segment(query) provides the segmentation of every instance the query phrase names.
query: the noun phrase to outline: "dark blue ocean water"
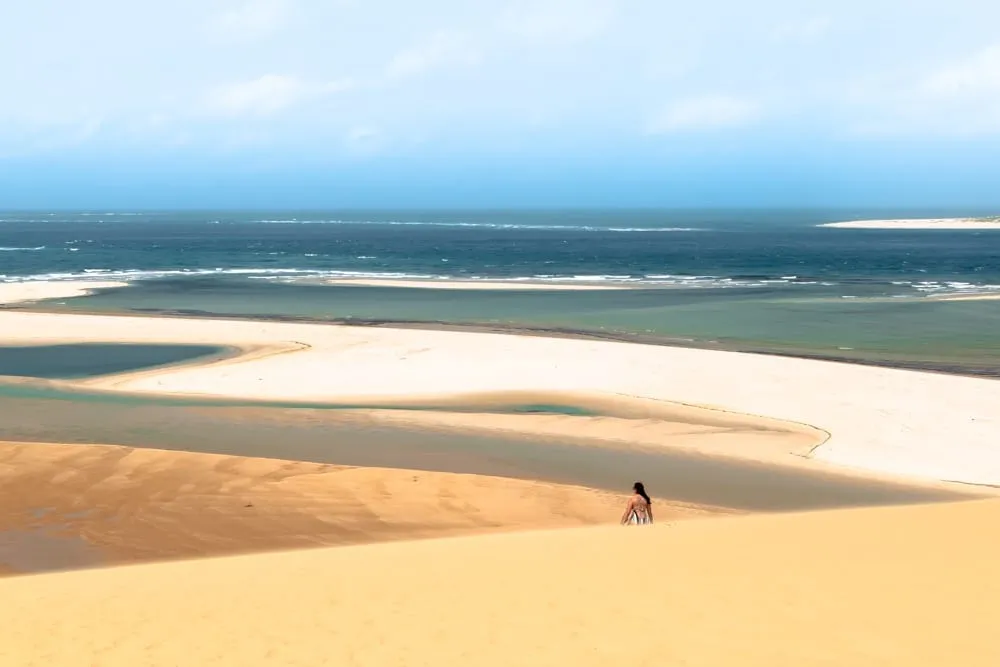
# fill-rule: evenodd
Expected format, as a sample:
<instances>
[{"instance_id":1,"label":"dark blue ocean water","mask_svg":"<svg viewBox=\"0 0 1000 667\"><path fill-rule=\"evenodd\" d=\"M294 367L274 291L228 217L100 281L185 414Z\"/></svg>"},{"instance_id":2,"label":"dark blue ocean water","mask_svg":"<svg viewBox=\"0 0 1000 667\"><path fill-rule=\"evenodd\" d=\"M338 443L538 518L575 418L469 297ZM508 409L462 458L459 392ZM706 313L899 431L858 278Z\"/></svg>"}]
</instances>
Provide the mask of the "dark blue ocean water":
<instances>
[{"instance_id":1,"label":"dark blue ocean water","mask_svg":"<svg viewBox=\"0 0 1000 667\"><path fill-rule=\"evenodd\" d=\"M991 374L1000 373L1000 301L980 298L1000 294L1000 230L858 230L818 227L837 220L986 215L992 211L689 211L608 211L176 212L0 213L0 281L89 278L128 280L132 286L48 307L104 311L181 312L230 315L524 326L655 337L740 349L821 356ZM552 284L595 283L645 289L587 291L437 290L323 284L337 278L386 278L539 281Z\"/></svg>"},{"instance_id":2,"label":"dark blue ocean water","mask_svg":"<svg viewBox=\"0 0 1000 667\"><path fill-rule=\"evenodd\" d=\"M0 280L106 274L135 277L224 272L232 275L304 277L317 276L523 278L631 281L711 287L825 283L886 286L888 294L907 291L893 288L910 287L917 292L1000 290L1000 233L992 231L891 231L818 228L817 224L846 218L887 216L887 211L751 211L649 211L345 212L0 213ZM920 212L904 211L896 215L916 215Z\"/></svg>"}]
</instances>

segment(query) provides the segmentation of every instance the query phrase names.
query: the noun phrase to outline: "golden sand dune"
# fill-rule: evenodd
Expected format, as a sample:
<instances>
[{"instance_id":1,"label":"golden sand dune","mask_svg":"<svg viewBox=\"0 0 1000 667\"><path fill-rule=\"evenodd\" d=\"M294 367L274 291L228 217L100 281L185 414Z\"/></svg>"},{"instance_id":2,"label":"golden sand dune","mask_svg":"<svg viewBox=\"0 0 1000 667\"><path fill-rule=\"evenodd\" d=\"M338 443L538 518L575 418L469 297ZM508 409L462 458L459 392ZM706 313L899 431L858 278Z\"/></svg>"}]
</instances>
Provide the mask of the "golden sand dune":
<instances>
[{"instance_id":1,"label":"golden sand dune","mask_svg":"<svg viewBox=\"0 0 1000 667\"><path fill-rule=\"evenodd\" d=\"M96 565L142 560L213 555L269 549L364 543L414 537L615 522L622 509L625 497L579 487L480 476L369 468L355 468L286 461L92 445L10 444L0 444L0 567L10 571ZM663 504L664 517L703 515L697 508Z\"/></svg>"},{"instance_id":2,"label":"golden sand dune","mask_svg":"<svg viewBox=\"0 0 1000 667\"><path fill-rule=\"evenodd\" d=\"M0 663L23 667L176 665L423 666L473 665L604 666L613 664L775 667L990 666L1000 665L1000 646L994 638L1000 623L1000 578L996 577L1000 534L990 528L1000 520L1000 502L982 502L733 518L640 528L603 527L391 543L10 578L0 582Z\"/></svg>"}]
</instances>

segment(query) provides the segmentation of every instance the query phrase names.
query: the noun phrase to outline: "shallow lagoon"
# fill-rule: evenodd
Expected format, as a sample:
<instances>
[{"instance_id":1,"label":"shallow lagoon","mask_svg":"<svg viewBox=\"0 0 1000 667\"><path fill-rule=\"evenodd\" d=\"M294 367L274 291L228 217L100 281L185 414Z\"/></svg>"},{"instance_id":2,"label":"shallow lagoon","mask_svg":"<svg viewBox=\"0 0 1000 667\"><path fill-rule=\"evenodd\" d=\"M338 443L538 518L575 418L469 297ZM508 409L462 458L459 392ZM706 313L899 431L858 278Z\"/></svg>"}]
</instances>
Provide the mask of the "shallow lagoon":
<instances>
[{"instance_id":1,"label":"shallow lagoon","mask_svg":"<svg viewBox=\"0 0 1000 667\"><path fill-rule=\"evenodd\" d=\"M91 393L69 393L36 387L0 385L0 440L104 444L307 461L352 466L369 466L479 474L559 482L625 492L638 475L656 497L754 511L787 511L835 507L941 501L960 498L954 493L737 461L663 449L602 446L549 438L539 439L391 426L349 413L356 406L298 407L231 402L227 404L193 398L158 398ZM547 406L554 411L569 413L572 406ZM495 406L494 411L518 411L516 406Z\"/></svg>"},{"instance_id":2,"label":"shallow lagoon","mask_svg":"<svg viewBox=\"0 0 1000 667\"><path fill-rule=\"evenodd\" d=\"M228 352L227 348L217 346L195 345L100 344L62 344L58 345L23 346L0 346L0 376L10 376L49 379L81 379L134 371L192 361L211 356L220 356Z\"/></svg>"},{"instance_id":3,"label":"shallow lagoon","mask_svg":"<svg viewBox=\"0 0 1000 667\"><path fill-rule=\"evenodd\" d=\"M375 286L334 286L210 276L141 281L124 288L55 303L49 302L32 306L60 312L140 313L208 317L233 317L416 326L464 326L555 335L579 332L590 336L820 358L988 376L1000 376L1000 301L944 301L904 295L904 287L859 285L780 286L710 290L674 288L588 291L417 289Z\"/></svg>"}]
</instances>

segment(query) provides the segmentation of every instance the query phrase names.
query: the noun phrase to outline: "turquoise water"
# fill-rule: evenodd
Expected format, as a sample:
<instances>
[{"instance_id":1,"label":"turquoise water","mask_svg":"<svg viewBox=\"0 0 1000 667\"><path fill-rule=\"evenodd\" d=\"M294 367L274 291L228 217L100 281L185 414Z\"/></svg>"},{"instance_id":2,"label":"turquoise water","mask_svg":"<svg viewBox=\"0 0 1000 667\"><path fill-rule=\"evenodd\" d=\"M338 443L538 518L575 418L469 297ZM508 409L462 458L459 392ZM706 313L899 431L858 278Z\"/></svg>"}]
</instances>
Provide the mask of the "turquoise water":
<instances>
[{"instance_id":1,"label":"turquoise water","mask_svg":"<svg viewBox=\"0 0 1000 667\"><path fill-rule=\"evenodd\" d=\"M300 408L204 406L125 402L58 401L14 396L0 396L0 430L6 440L106 444L307 461L330 464L441 471L552 481L625 492L637 478L643 480L654 497L758 511L785 511L833 507L942 501L960 498L952 493L746 463L662 449L614 448L550 438L542 440L396 427L335 410Z\"/></svg>"},{"instance_id":2,"label":"turquoise water","mask_svg":"<svg viewBox=\"0 0 1000 667\"><path fill-rule=\"evenodd\" d=\"M49 386L41 383L0 381L0 399L35 399L115 406L229 407L272 408L302 408L335 411L368 410L435 411L504 414L557 414L575 416L598 416L602 413L586 407L567 404L544 404L495 401L491 403L464 404L460 402L440 401L419 405L372 403L315 402L293 401L261 401L221 398L174 396L161 396L97 391Z\"/></svg>"},{"instance_id":3,"label":"turquoise water","mask_svg":"<svg viewBox=\"0 0 1000 667\"><path fill-rule=\"evenodd\" d=\"M598 333L692 340L693 344L893 363L988 375L1000 372L1000 301L935 301L934 297L1000 295L1000 231L869 230L824 228L820 224L840 220L996 215L996 210L676 210L347 211L23 212L0 214L0 281L40 279L108 279L137 281L127 290L68 302L62 307L106 311L185 311L220 314L351 320L469 323L478 325L587 330ZM334 278L386 278L535 281L557 285L586 283L645 288L611 292L486 292L345 288L304 284Z\"/></svg>"},{"instance_id":4,"label":"turquoise water","mask_svg":"<svg viewBox=\"0 0 1000 667\"><path fill-rule=\"evenodd\" d=\"M716 289L651 288L595 291L548 291L404 289L392 287L336 286L262 281L228 277L201 277L141 281L126 288L46 306L57 310L168 313L214 316L268 317L361 323L455 323L496 328L531 328L550 332L585 331L599 336L630 337L662 342L871 362L992 376L1000 373L1000 301L937 300L913 296L872 294L873 288L855 288L853 298L844 298L841 287L813 287L808 294L787 287Z\"/></svg>"},{"instance_id":5,"label":"turquoise water","mask_svg":"<svg viewBox=\"0 0 1000 667\"><path fill-rule=\"evenodd\" d=\"M207 357L220 356L228 351L225 347L204 345L150 345L128 344L65 344L61 345L15 346L0 347L0 376L14 376L56 379L79 379L121 373L191 361Z\"/></svg>"}]
</instances>

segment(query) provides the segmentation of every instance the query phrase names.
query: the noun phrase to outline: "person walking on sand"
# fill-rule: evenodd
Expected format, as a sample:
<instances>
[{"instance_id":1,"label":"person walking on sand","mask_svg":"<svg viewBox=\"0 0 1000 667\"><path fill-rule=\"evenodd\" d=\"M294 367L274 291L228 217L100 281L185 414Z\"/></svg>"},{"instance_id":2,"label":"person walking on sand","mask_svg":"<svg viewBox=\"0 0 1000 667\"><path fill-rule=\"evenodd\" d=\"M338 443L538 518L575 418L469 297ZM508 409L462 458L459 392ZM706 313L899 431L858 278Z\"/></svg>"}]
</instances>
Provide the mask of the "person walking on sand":
<instances>
[{"instance_id":1,"label":"person walking on sand","mask_svg":"<svg viewBox=\"0 0 1000 667\"><path fill-rule=\"evenodd\" d=\"M628 503L621 519L621 525L641 525L653 523L653 515L651 505L651 500L646 492L642 482L636 482L633 486L633 494L629 499Z\"/></svg>"}]
</instances>

